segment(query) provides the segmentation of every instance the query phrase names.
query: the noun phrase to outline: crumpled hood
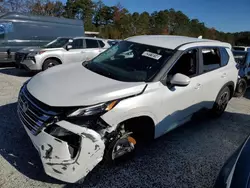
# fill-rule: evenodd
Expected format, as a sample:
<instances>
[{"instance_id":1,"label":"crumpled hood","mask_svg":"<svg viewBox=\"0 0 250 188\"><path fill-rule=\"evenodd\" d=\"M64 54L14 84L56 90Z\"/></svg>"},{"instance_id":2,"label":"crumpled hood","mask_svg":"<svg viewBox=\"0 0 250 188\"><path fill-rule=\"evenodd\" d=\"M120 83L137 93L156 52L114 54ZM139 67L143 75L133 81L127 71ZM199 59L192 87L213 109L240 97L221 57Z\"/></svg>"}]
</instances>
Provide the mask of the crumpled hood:
<instances>
[{"instance_id":1,"label":"crumpled hood","mask_svg":"<svg viewBox=\"0 0 250 188\"><path fill-rule=\"evenodd\" d=\"M121 98L130 96L138 94L142 92L146 85L146 83L142 82L123 82L111 79L98 74L91 71L87 69L81 64L74 63L76 64L60 65L56 66L38 74L32 78L29 82L27 86L28 91L37 99L42 102L50 106L58 107L61 106L86 106Z\"/></svg>"}]
</instances>

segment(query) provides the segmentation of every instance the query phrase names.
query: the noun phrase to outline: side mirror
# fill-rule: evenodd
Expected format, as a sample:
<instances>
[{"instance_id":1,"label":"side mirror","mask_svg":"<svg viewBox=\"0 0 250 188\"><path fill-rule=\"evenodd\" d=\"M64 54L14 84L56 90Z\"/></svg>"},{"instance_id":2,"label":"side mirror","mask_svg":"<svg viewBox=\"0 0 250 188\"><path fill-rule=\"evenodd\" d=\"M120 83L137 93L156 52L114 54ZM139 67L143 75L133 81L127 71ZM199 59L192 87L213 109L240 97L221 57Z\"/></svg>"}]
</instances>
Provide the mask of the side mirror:
<instances>
[{"instance_id":1,"label":"side mirror","mask_svg":"<svg viewBox=\"0 0 250 188\"><path fill-rule=\"evenodd\" d=\"M185 86L189 85L190 81L190 78L188 76L178 73L174 75L170 81L171 85L176 86Z\"/></svg>"},{"instance_id":2,"label":"side mirror","mask_svg":"<svg viewBox=\"0 0 250 188\"><path fill-rule=\"evenodd\" d=\"M67 45L66 48L66 50L68 50L72 49L72 45Z\"/></svg>"}]
</instances>

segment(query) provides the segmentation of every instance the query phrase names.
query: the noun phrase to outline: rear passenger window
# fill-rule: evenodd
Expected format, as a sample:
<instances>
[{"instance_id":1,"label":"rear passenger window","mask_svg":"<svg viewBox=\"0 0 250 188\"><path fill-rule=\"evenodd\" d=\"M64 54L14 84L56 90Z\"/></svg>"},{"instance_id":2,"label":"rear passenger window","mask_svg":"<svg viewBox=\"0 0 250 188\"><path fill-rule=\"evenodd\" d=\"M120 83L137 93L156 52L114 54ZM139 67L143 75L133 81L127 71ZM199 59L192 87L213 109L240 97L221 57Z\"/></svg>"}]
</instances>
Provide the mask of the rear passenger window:
<instances>
[{"instance_id":1,"label":"rear passenger window","mask_svg":"<svg viewBox=\"0 0 250 188\"><path fill-rule=\"evenodd\" d=\"M99 46L97 40L90 39L86 39L86 47L89 48L99 48Z\"/></svg>"},{"instance_id":2,"label":"rear passenger window","mask_svg":"<svg viewBox=\"0 0 250 188\"><path fill-rule=\"evenodd\" d=\"M227 65L229 60L229 56L227 50L224 48L220 48L221 60L221 66L226 66Z\"/></svg>"},{"instance_id":3,"label":"rear passenger window","mask_svg":"<svg viewBox=\"0 0 250 188\"><path fill-rule=\"evenodd\" d=\"M204 48L206 49L202 49L203 65L203 72L208 72L219 68L221 63L221 60L219 50L218 48Z\"/></svg>"},{"instance_id":4,"label":"rear passenger window","mask_svg":"<svg viewBox=\"0 0 250 188\"><path fill-rule=\"evenodd\" d=\"M104 47L105 45L103 41L99 40L98 41L101 47Z\"/></svg>"}]
</instances>

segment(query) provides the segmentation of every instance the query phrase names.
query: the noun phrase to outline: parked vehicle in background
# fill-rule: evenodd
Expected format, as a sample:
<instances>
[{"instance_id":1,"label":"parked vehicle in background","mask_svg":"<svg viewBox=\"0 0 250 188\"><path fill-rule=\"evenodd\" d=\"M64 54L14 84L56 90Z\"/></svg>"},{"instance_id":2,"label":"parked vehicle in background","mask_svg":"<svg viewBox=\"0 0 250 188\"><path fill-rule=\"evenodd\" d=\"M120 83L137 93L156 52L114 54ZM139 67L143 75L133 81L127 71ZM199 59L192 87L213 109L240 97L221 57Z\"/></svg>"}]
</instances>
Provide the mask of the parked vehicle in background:
<instances>
[{"instance_id":1,"label":"parked vehicle in background","mask_svg":"<svg viewBox=\"0 0 250 188\"><path fill-rule=\"evenodd\" d=\"M85 31L84 33L86 37L99 37L99 32L89 31Z\"/></svg>"},{"instance_id":2,"label":"parked vehicle in background","mask_svg":"<svg viewBox=\"0 0 250 188\"><path fill-rule=\"evenodd\" d=\"M0 16L0 63L9 62L15 62L15 52L26 47L32 47L36 46L38 47L44 45L58 37L63 36L69 36L73 37L78 36L84 36L84 29L83 22L80 20L67 19L63 18L59 18L44 16L35 16L18 13L7 13Z\"/></svg>"},{"instance_id":3,"label":"parked vehicle in background","mask_svg":"<svg viewBox=\"0 0 250 188\"><path fill-rule=\"evenodd\" d=\"M201 110L208 109L212 116L219 117L223 113L234 92L237 81L238 72L230 44L217 41L177 36L159 36L138 36L129 38L108 49L89 62L77 63L66 66L58 66L43 72L33 77L22 86L18 101L18 116L35 147L39 152L45 171L48 175L66 182L75 182L84 177L102 160L109 162L114 162L118 160L131 157L137 148L137 143L153 140L178 127L191 119L193 115Z\"/></svg>"},{"instance_id":4,"label":"parked vehicle in background","mask_svg":"<svg viewBox=\"0 0 250 188\"><path fill-rule=\"evenodd\" d=\"M239 70L239 76L237 85L236 89L235 94L236 97L240 97L244 96L244 95L246 91L249 86L250 82L250 52L242 51L233 51L233 53L235 60L237 63L237 67Z\"/></svg>"},{"instance_id":5,"label":"parked vehicle in background","mask_svg":"<svg viewBox=\"0 0 250 188\"><path fill-rule=\"evenodd\" d=\"M231 155L222 168L219 174L215 183L214 188L249 188L250 186L249 181L250 183L250 175L249 177L250 171L250 162L249 158L250 154L250 137L248 137L240 147Z\"/></svg>"},{"instance_id":6,"label":"parked vehicle in background","mask_svg":"<svg viewBox=\"0 0 250 188\"><path fill-rule=\"evenodd\" d=\"M250 52L250 47L242 46L235 46L231 49L238 51L245 51Z\"/></svg>"},{"instance_id":7,"label":"parked vehicle in background","mask_svg":"<svg viewBox=\"0 0 250 188\"><path fill-rule=\"evenodd\" d=\"M70 37L60 37L55 40L40 48L27 48L17 52L16 55L16 62L18 62L18 68L24 68L29 71L38 71L45 70L49 68L60 64L77 63L81 63L92 59L110 47L106 40L98 38L82 37L68 38Z\"/></svg>"}]
</instances>

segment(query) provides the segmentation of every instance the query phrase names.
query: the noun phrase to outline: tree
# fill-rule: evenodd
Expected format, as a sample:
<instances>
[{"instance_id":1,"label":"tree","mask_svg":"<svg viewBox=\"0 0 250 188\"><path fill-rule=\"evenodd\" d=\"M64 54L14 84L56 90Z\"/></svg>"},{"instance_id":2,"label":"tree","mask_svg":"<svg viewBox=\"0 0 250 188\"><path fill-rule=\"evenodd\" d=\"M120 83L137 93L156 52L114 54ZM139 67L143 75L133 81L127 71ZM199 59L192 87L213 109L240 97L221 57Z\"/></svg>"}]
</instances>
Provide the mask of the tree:
<instances>
[{"instance_id":1,"label":"tree","mask_svg":"<svg viewBox=\"0 0 250 188\"><path fill-rule=\"evenodd\" d=\"M42 15L58 17L62 17L64 13L64 7L62 3L63 2L58 1L40 0L32 0L34 1L30 2L29 9L30 9L30 13L37 15Z\"/></svg>"},{"instance_id":2,"label":"tree","mask_svg":"<svg viewBox=\"0 0 250 188\"><path fill-rule=\"evenodd\" d=\"M2 0L0 1L1 5L1 12L28 12L29 9L27 8L28 2L27 0Z\"/></svg>"},{"instance_id":3,"label":"tree","mask_svg":"<svg viewBox=\"0 0 250 188\"><path fill-rule=\"evenodd\" d=\"M93 22L96 28L97 27L98 27L104 24L104 3L100 0L98 1L94 4L94 11Z\"/></svg>"},{"instance_id":4,"label":"tree","mask_svg":"<svg viewBox=\"0 0 250 188\"><path fill-rule=\"evenodd\" d=\"M181 11L177 11L173 9L157 11L150 14L147 12L139 13L137 12L131 13L119 3L114 6L108 6L104 4L102 0L67 0L64 5L60 0L0 0L0 12L20 12L29 13L37 15L43 15L83 20L85 28L85 30L100 31L100 36L106 38L118 38L122 39L134 35L157 34L172 35L179 35L195 37L202 35L203 38L214 39L228 42L234 45L250 45L250 32L230 33L219 32L214 28L210 28L206 27L205 23L201 22L197 19L191 19Z\"/></svg>"},{"instance_id":5,"label":"tree","mask_svg":"<svg viewBox=\"0 0 250 188\"><path fill-rule=\"evenodd\" d=\"M85 27L85 30L93 30L94 28L92 22L94 11L95 6L93 2L90 0L67 0L65 8L65 13L64 15L69 18L73 18L82 19L84 23Z\"/></svg>"}]
</instances>

